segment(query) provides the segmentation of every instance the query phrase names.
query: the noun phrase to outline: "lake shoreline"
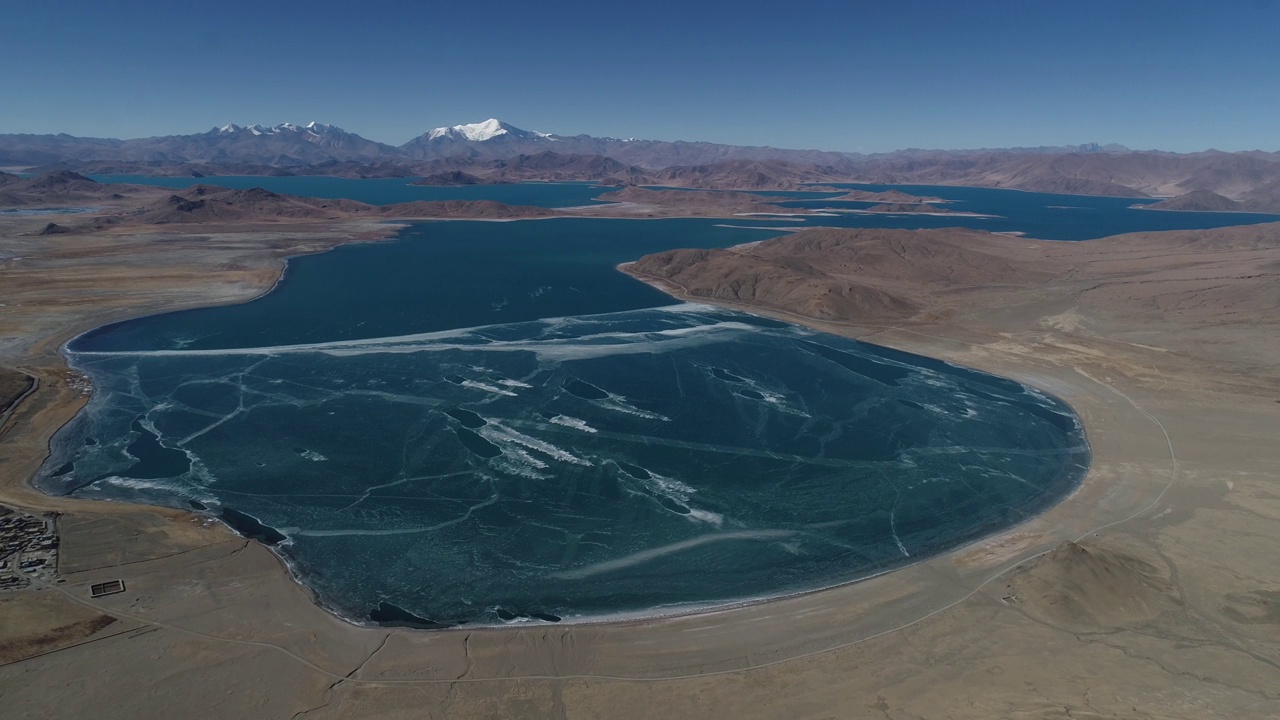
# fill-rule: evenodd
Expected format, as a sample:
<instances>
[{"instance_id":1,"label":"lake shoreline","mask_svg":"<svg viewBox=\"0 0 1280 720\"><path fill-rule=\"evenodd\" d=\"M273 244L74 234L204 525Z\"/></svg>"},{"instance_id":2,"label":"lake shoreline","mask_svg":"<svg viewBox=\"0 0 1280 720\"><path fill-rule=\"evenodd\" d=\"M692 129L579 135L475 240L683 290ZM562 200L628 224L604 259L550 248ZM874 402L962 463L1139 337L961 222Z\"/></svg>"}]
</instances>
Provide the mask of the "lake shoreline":
<instances>
[{"instance_id":1,"label":"lake shoreline","mask_svg":"<svg viewBox=\"0 0 1280 720\"><path fill-rule=\"evenodd\" d=\"M68 554L95 561L72 561L64 585L40 593L73 593L102 578L124 576L132 592L94 603L129 627L150 632L126 645L104 640L92 656L66 652L19 666L38 670L12 698L16 708L34 708L46 687L105 660L137 677L150 677L149 652L171 657L169 667L201 668L201 684L235 682L243 688L271 687L278 702L300 710L312 706L341 680L334 702L365 698L370 708L420 707L424 698L457 694L455 702L477 711L503 700L514 682L540 698L555 690L574 708L647 707L654 712L688 712L715 697L719 715L740 716L774 706L779 681L831 706L860 707L846 693L905 693L920 711L941 711L980 686L986 703L999 702L1003 691L976 682L966 669L985 667L961 652L947 664L925 668L914 648L999 643L1007 672L1073 697L1107 682L1123 683L1132 692L1166 692L1170 679L1136 661L1091 656L1079 641L1018 618L1039 606L1012 607L997 579L1016 576L1063 540L1090 536L1097 520L1129 522L1106 534L1150 542L1164 533L1203 540L1177 551L1182 577L1202 578L1213 563L1239 564L1245 558L1185 557L1191 546L1212 554L1213 527L1185 529L1204 492L1199 466L1232 468L1235 495L1258 486L1274 448L1249 431L1277 412L1262 399L1239 394L1230 371L1190 358L1085 337L1039 339L1014 317L995 317L989 322L1008 336L952 321L913 328L843 326L851 336L974 367L1038 387L1070 401L1085 424L1095 455L1090 477L1072 496L1023 527L929 561L849 586L759 605L670 619L559 627L553 624L445 633L420 633L355 628L318 609L271 554L187 513L79 501L68 507ZM36 373L44 387L19 406L3 449L7 473L22 473L14 442L36 449L84 400L56 370L59 360L48 338L32 349L47 358ZM897 668L925 686L884 682L874 673L848 674L849 666ZM1159 393L1143 367L1152 357L1185 397ZM200 685L180 681L149 703L188 703ZM1235 434L1235 443L1188 442L1191 428ZM1158 431L1166 426L1179 440L1179 467L1169 468L1172 446ZM1167 496L1178 512L1141 514ZM1154 348L1177 336L1164 332L1138 338ZM98 702L130 691L127 685L95 692ZM117 532L132 528L126 536L147 538L126 550ZM212 657L235 657L234 667L208 668ZM106 557L136 559L128 566L96 561ZM1048 650L1056 657L1046 668L1034 659ZM109 532L94 531L76 516L104 525ZM1173 681L1188 689L1202 686L1184 676ZM901 642L902 629L910 627L914 642ZM134 606L139 592L152 599L144 606ZM1046 317L1061 309L1048 297ZM649 694L655 682L663 683L660 698ZM182 654L196 642L200 656ZM189 285L176 296L191 302ZM1236 683L1253 677L1235 670ZM1216 421L1203 429L1206 412Z\"/></svg>"},{"instance_id":2,"label":"lake shoreline","mask_svg":"<svg viewBox=\"0 0 1280 720\"><path fill-rule=\"evenodd\" d=\"M621 621L630 621L683 616L771 602L780 599L799 596L863 581L869 578L899 569L980 541L984 538L1006 531L1011 523L1021 524L1045 510L1045 501L1037 499L1025 505L1019 504L1020 511L1016 519L985 520L980 529L966 528L953 539L942 542L934 540L922 545L914 545L911 538L905 531L902 536L912 548L910 554L898 544L906 558L896 558L888 560L880 559L864 568L858 566L845 572L823 572L811 580L794 581L787 586L775 588L741 588L746 592L732 591L718 597L710 591L704 598L645 606L634 606L621 609L579 610L571 605L549 607L550 611L561 617L560 624L569 625L597 624ZM360 605L342 604L340 588L328 587L330 602L322 599L325 589L314 587L310 576L303 570L313 558L283 544L267 543L269 550L281 558L295 580L305 586L310 594L324 609L358 626L370 627L379 624L361 610L370 604ZM234 504L235 512L244 512L255 518L264 517L251 507L239 505L233 498L224 495L213 500L207 499L198 488L192 488L194 495L175 494L168 497L156 496L154 503L180 511L187 510L186 497L193 497L216 508ZM1077 451L1063 456L1071 458L1052 481L1045 479L1045 486L1054 488L1046 493L1058 499L1064 491L1069 494L1079 485L1082 475L1076 468L1077 463L1087 464L1087 460L1079 460ZM269 341L270 348L260 348L263 352L282 353L342 346L345 341L311 343L299 345L276 345ZM486 618L467 618L468 622L456 623L465 629L481 627L506 627L509 623L493 621ZM92 494L104 496L93 499L127 501L134 492L117 490L114 494L110 488L105 488ZM423 608L404 603L407 598L389 595L382 598L384 602L391 602L418 614ZM432 613L430 607L426 607L426 615L438 624L452 624L445 621L467 616ZM1070 423L1078 429L1068 434L1070 444L1075 445L1075 433L1080 433L1087 457L1087 440L1083 439L1079 417L1073 415ZM618 311L611 311L603 314L577 315L567 319L580 322L590 319L604 320ZM44 471L46 476L54 466L72 458L65 450L56 454L62 459L45 463ZM198 508L196 514L222 522L217 509ZM74 483L76 492L83 487L83 480L103 472L100 468L86 475L82 469L80 479ZM47 478L39 486L52 493L61 481ZM98 355L91 344L79 351L85 353L81 360ZM1055 398L1045 401L1061 406L1058 411L1072 412L1071 408ZM111 438L111 432L101 430L90 433L98 438ZM448 334L481 328L450 328L441 332ZM81 343L74 339L63 345L64 355L69 347ZM199 350L179 350L176 354L201 354ZM89 366L82 363L76 365L76 353L72 353L71 359L74 366L84 368ZM277 527L283 527L278 516L269 523ZM258 348L244 348L230 352L242 351L252 353ZM349 341L359 343L379 340L375 338ZM897 358L911 368L913 360ZM218 496L217 486L213 486L210 497ZM1014 396L1018 394L1017 388L1006 388L1002 393L1012 389ZM540 318L537 323L547 322L555 318ZM157 477L143 473L136 478ZM126 472L118 469L113 471L128 476ZM900 509L899 522L905 517ZM295 529L283 531L291 535ZM70 452L74 453L76 445L72 445ZM273 288L281 287L279 281ZM708 320L700 320L696 323L704 323ZM943 368L934 368L941 373ZM939 528L944 527L939 519ZM219 350L208 350L215 354ZM323 453L331 455L325 448ZM662 471L671 474L670 469ZM112 351L104 351L109 356ZM493 601L486 600L482 605Z\"/></svg>"}]
</instances>

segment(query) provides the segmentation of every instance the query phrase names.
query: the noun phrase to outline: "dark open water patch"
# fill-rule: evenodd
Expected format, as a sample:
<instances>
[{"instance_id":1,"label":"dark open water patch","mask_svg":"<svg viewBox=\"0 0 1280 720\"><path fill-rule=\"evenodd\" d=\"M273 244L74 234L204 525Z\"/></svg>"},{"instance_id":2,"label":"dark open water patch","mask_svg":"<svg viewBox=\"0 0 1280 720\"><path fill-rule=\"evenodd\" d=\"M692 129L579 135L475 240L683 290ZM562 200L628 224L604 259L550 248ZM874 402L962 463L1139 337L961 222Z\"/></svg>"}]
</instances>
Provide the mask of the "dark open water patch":
<instances>
[{"instance_id":1,"label":"dark open water patch","mask_svg":"<svg viewBox=\"0 0 1280 720\"><path fill-rule=\"evenodd\" d=\"M442 623L418 616L394 604L383 601L376 607L369 611L368 618L379 625L385 627L399 627L417 629L445 629L465 624L465 621L456 623Z\"/></svg>"},{"instance_id":2,"label":"dark open water patch","mask_svg":"<svg viewBox=\"0 0 1280 720\"><path fill-rule=\"evenodd\" d=\"M446 414L458 421L462 424L464 428L473 430L484 426L488 423L484 418L472 411L460 408L452 408L445 410Z\"/></svg>"},{"instance_id":3,"label":"dark open water patch","mask_svg":"<svg viewBox=\"0 0 1280 720\"><path fill-rule=\"evenodd\" d=\"M454 432L465 448L479 457L488 459L502 456L502 448L485 439L470 429L464 428L454 428Z\"/></svg>"},{"instance_id":4,"label":"dark open water patch","mask_svg":"<svg viewBox=\"0 0 1280 720\"><path fill-rule=\"evenodd\" d=\"M240 535L250 539L256 540L270 546L275 546L287 539L285 535L247 514L229 507L223 507L220 515L221 519Z\"/></svg>"},{"instance_id":5,"label":"dark open water patch","mask_svg":"<svg viewBox=\"0 0 1280 720\"><path fill-rule=\"evenodd\" d=\"M516 622L533 619L556 623L560 622L562 618L556 615L549 613L535 611L526 613L508 610L502 607L498 607L494 609L496 617L503 622Z\"/></svg>"},{"instance_id":6,"label":"dark open water patch","mask_svg":"<svg viewBox=\"0 0 1280 720\"><path fill-rule=\"evenodd\" d=\"M186 454L180 450L164 446L156 436L143 425L141 415L131 425L131 430L138 434L138 439L126 447L126 452L138 461L128 469L128 477L142 479L155 479L181 476L190 470L190 463Z\"/></svg>"}]
</instances>

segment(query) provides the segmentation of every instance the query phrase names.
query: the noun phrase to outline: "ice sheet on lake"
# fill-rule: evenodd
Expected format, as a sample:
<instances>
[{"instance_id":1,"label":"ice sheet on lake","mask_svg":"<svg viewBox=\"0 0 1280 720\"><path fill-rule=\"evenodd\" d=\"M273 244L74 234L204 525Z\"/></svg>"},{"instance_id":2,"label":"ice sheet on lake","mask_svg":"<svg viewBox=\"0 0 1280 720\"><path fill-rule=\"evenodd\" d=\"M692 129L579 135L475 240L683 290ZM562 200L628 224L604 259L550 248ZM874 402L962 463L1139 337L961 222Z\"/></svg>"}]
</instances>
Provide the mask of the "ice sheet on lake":
<instances>
[{"instance_id":1,"label":"ice sheet on lake","mask_svg":"<svg viewBox=\"0 0 1280 720\"><path fill-rule=\"evenodd\" d=\"M664 308L372 339L270 347L70 354L73 364L90 375L96 391L86 410L60 433L39 483L48 490L187 507L194 500L216 512L229 507L287 532L280 550L328 604L355 617L385 601L432 619L498 622L492 607L573 617L751 597L847 581L1022 521L1070 491L1088 463L1087 446L1069 408L1015 383L795 328L693 303ZM157 479L159 459L129 455L135 425L155 434L156 453L184 453L190 467L182 476Z\"/></svg>"}]
</instances>

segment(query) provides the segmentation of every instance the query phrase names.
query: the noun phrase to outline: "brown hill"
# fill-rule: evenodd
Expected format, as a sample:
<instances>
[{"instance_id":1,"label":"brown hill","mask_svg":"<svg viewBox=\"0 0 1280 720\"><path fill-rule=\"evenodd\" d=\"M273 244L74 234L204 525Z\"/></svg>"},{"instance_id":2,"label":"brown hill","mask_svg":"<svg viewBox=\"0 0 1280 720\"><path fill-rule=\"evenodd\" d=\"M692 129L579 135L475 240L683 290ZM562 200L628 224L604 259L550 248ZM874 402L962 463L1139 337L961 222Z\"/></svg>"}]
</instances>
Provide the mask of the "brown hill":
<instances>
[{"instance_id":1,"label":"brown hill","mask_svg":"<svg viewBox=\"0 0 1280 720\"><path fill-rule=\"evenodd\" d=\"M743 192L727 191L666 189L639 187L627 187L621 190L609 192L601 195L596 199L613 202L644 202L670 205L675 204L732 203L741 204L785 200L786 198Z\"/></svg>"},{"instance_id":2,"label":"brown hill","mask_svg":"<svg viewBox=\"0 0 1280 720\"><path fill-rule=\"evenodd\" d=\"M526 180L549 181L593 181L611 177L620 177L643 180L646 174L640 169L601 155L565 154L549 151L534 154L523 154L495 161L485 177L510 182Z\"/></svg>"},{"instance_id":3,"label":"brown hill","mask_svg":"<svg viewBox=\"0 0 1280 720\"><path fill-rule=\"evenodd\" d=\"M1280 213L1280 178L1275 179L1261 184L1241 194L1240 199L1246 210L1257 212Z\"/></svg>"},{"instance_id":4,"label":"brown hill","mask_svg":"<svg viewBox=\"0 0 1280 720\"><path fill-rule=\"evenodd\" d=\"M616 184L647 184L651 180L643 170L600 155L581 155L545 151L534 154L524 154L502 159L488 160L473 158L451 158L437 159L414 167L425 176L411 184L436 186L509 183L530 181L545 182L589 182L609 179Z\"/></svg>"},{"instance_id":5,"label":"brown hill","mask_svg":"<svg viewBox=\"0 0 1280 720\"><path fill-rule=\"evenodd\" d=\"M372 206L348 200L325 200L282 195L259 188L241 190L202 185L197 185L144 207L125 217L124 221L130 224L185 224L215 222L233 222L290 219L334 219L371 211Z\"/></svg>"},{"instance_id":6,"label":"brown hill","mask_svg":"<svg viewBox=\"0 0 1280 720\"><path fill-rule=\"evenodd\" d=\"M870 207L864 211L869 212L895 214L929 213L933 214L954 213L955 211L945 208L938 207L925 203L892 203L890 204L881 204Z\"/></svg>"},{"instance_id":7,"label":"brown hill","mask_svg":"<svg viewBox=\"0 0 1280 720\"><path fill-rule=\"evenodd\" d=\"M43 236L58 234L64 234L73 232L71 228L53 223L49 223L37 234Z\"/></svg>"},{"instance_id":8,"label":"brown hill","mask_svg":"<svg viewBox=\"0 0 1280 720\"><path fill-rule=\"evenodd\" d=\"M633 271L649 277L661 279L683 288L689 296L783 309L809 317L826 320L841 318L872 316L886 318L905 318L915 314L920 307L901 294L852 280L835 277L803 264L725 250L681 250L647 256L630 267Z\"/></svg>"},{"instance_id":9,"label":"brown hill","mask_svg":"<svg viewBox=\"0 0 1280 720\"><path fill-rule=\"evenodd\" d=\"M1138 209L1185 211L1238 211L1244 209L1244 204L1206 190L1198 190L1152 204L1136 204L1131 207Z\"/></svg>"},{"instance_id":10,"label":"brown hill","mask_svg":"<svg viewBox=\"0 0 1280 720\"><path fill-rule=\"evenodd\" d=\"M555 210L536 206L515 206L488 200L451 200L449 201L421 201L383 206L372 210L373 214L385 217L404 218L456 218L502 220L552 217L564 214Z\"/></svg>"},{"instance_id":11,"label":"brown hill","mask_svg":"<svg viewBox=\"0 0 1280 720\"><path fill-rule=\"evenodd\" d=\"M131 185L107 184L99 183L74 171L62 170L45 174L35 178L24 178L11 175L0 179L0 206L45 205L59 205L117 199L129 196L155 195L158 191L154 188Z\"/></svg>"},{"instance_id":12,"label":"brown hill","mask_svg":"<svg viewBox=\"0 0 1280 720\"><path fill-rule=\"evenodd\" d=\"M823 320L848 319L902 320L917 314L924 306L917 298L932 294L936 288L987 284L996 273L1015 273L1027 279L1048 277L1050 271L1029 269L1005 254L1005 238L982 232L959 229L933 230L850 229L817 228L731 250L677 250L646 256L629 267L632 272L672 283L692 296L767 307Z\"/></svg>"},{"instance_id":13,"label":"brown hill","mask_svg":"<svg viewBox=\"0 0 1280 720\"><path fill-rule=\"evenodd\" d=\"M1004 187L1050 193L1126 197L1146 197L1151 190L1150 185L1157 181L1147 179L1145 174L1139 171L1140 163L1131 168L1117 163L1113 155L1090 155L1038 156L1019 158L978 174L973 178L976 184L992 187Z\"/></svg>"},{"instance_id":14,"label":"brown hill","mask_svg":"<svg viewBox=\"0 0 1280 720\"><path fill-rule=\"evenodd\" d=\"M1175 316L1183 329L1202 327L1218 332L1226 325L1273 326L1280 314L1280 222L1200 230L1136 233L1084 242L1040 241L957 228L933 230L813 229L730 250L677 250L646 256L626 268L638 277L667 283L691 297L718 300L818 319L872 325L920 322L973 311L973 304L991 293L1001 293L1001 306L1016 312L1022 292L1032 299L1051 287L1074 298L1080 309L1108 315L1123 307L1126 321L1163 322Z\"/></svg>"},{"instance_id":15,"label":"brown hill","mask_svg":"<svg viewBox=\"0 0 1280 720\"><path fill-rule=\"evenodd\" d=\"M1012 575L1005 585L1006 598L1027 612L1060 626L1076 629L1090 629L1140 626L1152 621L1164 611L1175 609L1181 605L1167 569L1137 557L1127 548L1095 540L1087 544L1065 542Z\"/></svg>"},{"instance_id":16,"label":"brown hill","mask_svg":"<svg viewBox=\"0 0 1280 720\"><path fill-rule=\"evenodd\" d=\"M632 186L600 195L596 199L604 202L625 203L668 209L676 209L701 214L762 213L804 213L808 211L782 207L768 202L772 200L783 200L787 198L777 198L743 192L657 189Z\"/></svg>"},{"instance_id":17,"label":"brown hill","mask_svg":"<svg viewBox=\"0 0 1280 720\"><path fill-rule=\"evenodd\" d=\"M892 204L911 203L945 202L942 198L930 196L918 196L895 190L880 192L875 192L859 190L853 190L843 195L828 199L836 201L855 201Z\"/></svg>"},{"instance_id":18,"label":"brown hill","mask_svg":"<svg viewBox=\"0 0 1280 720\"><path fill-rule=\"evenodd\" d=\"M417 186L462 186L484 184L491 184L490 182L475 175L459 170L454 170L427 175L409 184Z\"/></svg>"},{"instance_id":19,"label":"brown hill","mask_svg":"<svg viewBox=\"0 0 1280 720\"><path fill-rule=\"evenodd\" d=\"M1177 189L1185 191L1206 190L1238 200L1250 190L1280 178L1280 167L1275 156L1229 153L1210 151L1189 156L1180 156L1176 162L1178 174L1182 175L1177 182Z\"/></svg>"},{"instance_id":20,"label":"brown hill","mask_svg":"<svg viewBox=\"0 0 1280 720\"><path fill-rule=\"evenodd\" d=\"M703 165L669 167L649 174L652 180L649 184L679 187L734 190L790 190L803 189L806 183L836 181L849 177L831 168L780 161L762 161L729 160Z\"/></svg>"},{"instance_id":21,"label":"brown hill","mask_svg":"<svg viewBox=\"0 0 1280 720\"><path fill-rule=\"evenodd\" d=\"M78 193L92 193L100 191L103 186L95 181L76 172L64 170L45 174L33 179L26 180L21 186L25 192L49 195L64 195Z\"/></svg>"},{"instance_id":22,"label":"brown hill","mask_svg":"<svg viewBox=\"0 0 1280 720\"><path fill-rule=\"evenodd\" d=\"M1280 160L1275 153L1224 153L1215 151L1187 154L1156 152L1022 152L998 150L994 151L920 151L893 153L861 161L851 161L853 171L866 182L963 185L1017 189L1040 192L1134 197L1181 194L1196 190L1207 190L1233 199L1244 200L1247 193L1280 179ZM1280 210L1280 205L1255 205L1258 210Z\"/></svg>"}]
</instances>

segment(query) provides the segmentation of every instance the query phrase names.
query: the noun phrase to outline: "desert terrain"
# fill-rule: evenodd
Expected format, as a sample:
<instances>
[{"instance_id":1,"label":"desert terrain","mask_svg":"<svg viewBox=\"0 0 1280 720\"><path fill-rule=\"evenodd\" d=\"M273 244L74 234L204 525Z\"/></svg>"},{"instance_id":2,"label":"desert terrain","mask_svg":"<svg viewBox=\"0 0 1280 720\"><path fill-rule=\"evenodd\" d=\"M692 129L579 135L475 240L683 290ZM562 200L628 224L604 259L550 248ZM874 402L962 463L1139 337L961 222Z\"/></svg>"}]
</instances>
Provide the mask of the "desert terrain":
<instances>
[{"instance_id":1,"label":"desert terrain","mask_svg":"<svg viewBox=\"0 0 1280 720\"><path fill-rule=\"evenodd\" d=\"M93 326L164 309L244 301L270 289L290 256L392 235L386 216L326 209L287 217L265 211L201 223L92 222L86 215L0 218L0 367L0 408L21 397L0 424L0 501L23 509L61 511L61 580L0 598L0 707L15 717L85 717L127 710L133 716L222 717L617 717L1134 718L1273 717L1280 701L1280 493L1280 371L1280 224L1125 236L1078 243L1056 243L960 230L886 231L810 230L732 250L661 252L624 268L674 295L738 308L993 372L1053 393L1080 413L1094 454L1091 470L1078 492L1045 514L987 540L870 580L775 601L699 615L629 622L428 632L352 626L319 608L270 551L201 516L164 509L48 497L28 486L55 431L81 408L89 388L57 354L62 342ZM90 584L121 579L126 592L91 600ZM49 222L75 231L40 235Z\"/></svg>"}]
</instances>

